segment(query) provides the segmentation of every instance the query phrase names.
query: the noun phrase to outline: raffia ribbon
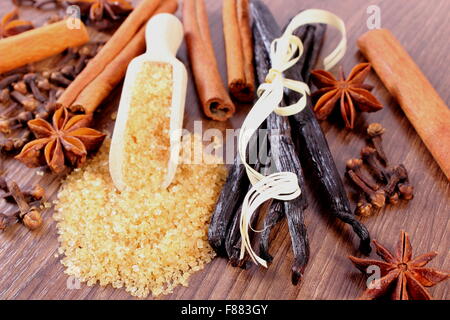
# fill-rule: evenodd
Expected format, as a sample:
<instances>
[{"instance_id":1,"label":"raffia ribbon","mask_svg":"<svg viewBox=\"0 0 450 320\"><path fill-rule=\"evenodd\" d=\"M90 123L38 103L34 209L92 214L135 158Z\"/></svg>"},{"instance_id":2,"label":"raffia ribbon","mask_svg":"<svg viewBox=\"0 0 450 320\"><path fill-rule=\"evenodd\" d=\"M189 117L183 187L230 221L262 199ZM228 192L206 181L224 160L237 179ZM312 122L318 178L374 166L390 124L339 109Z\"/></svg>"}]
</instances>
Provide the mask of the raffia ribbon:
<instances>
[{"instance_id":1,"label":"raffia ribbon","mask_svg":"<svg viewBox=\"0 0 450 320\"><path fill-rule=\"evenodd\" d=\"M270 56L272 67L267 76L265 82L259 86L258 91L259 98L244 121L239 134L238 149L241 160L244 165L252 187L247 193L242 206L240 221L240 231L242 240L240 258L243 259L247 251L253 261L267 267L267 262L256 254L252 248L248 232L249 229L258 232L251 227L250 222L254 213L261 204L270 199L285 201L294 199L302 193L298 183L298 177L293 172L280 172L265 176L253 169L246 161L246 150L251 138L256 131L272 112L282 116L289 116L300 112L305 108L310 90L306 83L284 78L283 73L298 62L303 53L303 42L292 33L302 25L314 23L323 23L333 26L341 32L342 38L335 50L324 59L324 66L326 70L331 69L342 59L346 50L346 31L344 22L337 16L330 12L318 9L311 9L302 12L293 18L282 36L272 42ZM283 98L284 88L298 92L302 97L295 103L285 107L280 107Z\"/></svg>"}]
</instances>

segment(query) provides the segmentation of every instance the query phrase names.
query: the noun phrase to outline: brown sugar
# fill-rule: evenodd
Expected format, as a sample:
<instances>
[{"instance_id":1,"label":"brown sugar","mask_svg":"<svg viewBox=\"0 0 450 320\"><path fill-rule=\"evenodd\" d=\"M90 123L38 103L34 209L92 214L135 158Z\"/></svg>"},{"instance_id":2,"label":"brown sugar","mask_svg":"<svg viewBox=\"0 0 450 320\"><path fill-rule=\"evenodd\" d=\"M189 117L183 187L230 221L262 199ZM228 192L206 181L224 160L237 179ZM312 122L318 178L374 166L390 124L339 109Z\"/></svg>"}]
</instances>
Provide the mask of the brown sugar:
<instances>
[{"instance_id":1,"label":"brown sugar","mask_svg":"<svg viewBox=\"0 0 450 320\"><path fill-rule=\"evenodd\" d=\"M159 188L164 178L169 150L169 123L171 88L171 65L146 63L138 78L134 91L126 133L126 155L124 177L128 187L121 193L116 191L110 177L108 162L110 140L106 140L96 156L88 161L83 168L74 170L66 179L58 195L55 218L57 222L61 253L65 253L61 263L66 267L66 273L92 285L98 283L103 286L110 284L115 288L124 288L134 296L145 297L151 293L155 296L172 292L177 285L187 285L189 276L199 270L215 256L207 240L207 230L211 214L226 177L225 166L218 164L180 164L173 182L166 191Z\"/></svg>"}]
</instances>

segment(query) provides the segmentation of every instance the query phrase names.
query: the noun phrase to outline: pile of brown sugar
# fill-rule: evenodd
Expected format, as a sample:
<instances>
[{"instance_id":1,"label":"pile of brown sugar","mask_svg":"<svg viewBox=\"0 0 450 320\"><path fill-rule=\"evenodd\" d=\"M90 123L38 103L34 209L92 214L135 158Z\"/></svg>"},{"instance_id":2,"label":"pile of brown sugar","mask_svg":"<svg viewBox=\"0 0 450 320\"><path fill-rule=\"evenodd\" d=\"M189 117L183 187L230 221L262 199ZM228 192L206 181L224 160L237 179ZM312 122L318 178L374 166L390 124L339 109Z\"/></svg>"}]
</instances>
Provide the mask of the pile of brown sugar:
<instances>
[{"instance_id":1,"label":"pile of brown sugar","mask_svg":"<svg viewBox=\"0 0 450 320\"><path fill-rule=\"evenodd\" d=\"M110 284L115 288L124 288L134 296L145 297L151 293L155 296L172 292L177 285L187 285L189 276L200 269L214 257L214 253L207 240L207 231L211 213L226 177L226 168L219 164L183 164L178 167L174 182L166 191L160 187L165 175L169 150L169 141L168 137L171 89L171 68L164 64L146 63L139 75L134 89L126 135L126 156L124 176L128 186L122 193L116 192L109 173L108 159L110 141L106 140L96 156L83 167L72 172L64 182L58 196L56 217L61 251L65 256L62 261L67 273L90 285L97 283L103 286Z\"/></svg>"}]
</instances>

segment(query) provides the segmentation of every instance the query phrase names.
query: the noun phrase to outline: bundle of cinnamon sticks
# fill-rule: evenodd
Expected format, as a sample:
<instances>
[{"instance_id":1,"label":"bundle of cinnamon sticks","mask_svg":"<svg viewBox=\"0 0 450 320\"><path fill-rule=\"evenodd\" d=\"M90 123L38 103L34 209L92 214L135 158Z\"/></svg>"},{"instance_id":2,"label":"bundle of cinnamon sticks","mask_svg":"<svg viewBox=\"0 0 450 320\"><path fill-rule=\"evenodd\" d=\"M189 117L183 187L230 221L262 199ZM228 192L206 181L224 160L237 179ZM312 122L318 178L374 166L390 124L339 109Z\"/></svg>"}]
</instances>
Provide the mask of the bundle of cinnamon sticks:
<instances>
[{"instance_id":1,"label":"bundle of cinnamon sticks","mask_svg":"<svg viewBox=\"0 0 450 320\"><path fill-rule=\"evenodd\" d=\"M56 103L69 107L76 106L77 110L80 106L87 114L93 113L100 104L110 93L115 86L122 80L125 75L127 67L133 58L144 52L145 48L145 24L153 15L161 13L175 13L179 3L175 0L142 0L117 30L101 50L88 64L84 69L64 92Z\"/></svg>"},{"instance_id":2,"label":"bundle of cinnamon sticks","mask_svg":"<svg viewBox=\"0 0 450 320\"><path fill-rule=\"evenodd\" d=\"M191 66L200 101L206 116L214 120L225 121L234 115L235 107L221 79L212 43L204 0L184 0L183 15L185 34ZM231 94L235 99L244 102L249 102L253 101L255 89L252 36L250 25L248 0L225 0L223 4L223 20L227 62L228 78L228 87Z\"/></svg>"},{"instance_id":3,"label":"bundle of cinnamon sticks","mask_svg":"<svg viewBox=\"0 0 450 320\"><path fill-rule=\"evenodd\" d=\"M252 102L254 98L255 86L255 79L253 63L253 47L252 32L250 27L249 4L249 0L224 0L223 5L223 25L226 50L228 81L228 87L231 95L241 102Z\"/></svg>"}]
</instances>

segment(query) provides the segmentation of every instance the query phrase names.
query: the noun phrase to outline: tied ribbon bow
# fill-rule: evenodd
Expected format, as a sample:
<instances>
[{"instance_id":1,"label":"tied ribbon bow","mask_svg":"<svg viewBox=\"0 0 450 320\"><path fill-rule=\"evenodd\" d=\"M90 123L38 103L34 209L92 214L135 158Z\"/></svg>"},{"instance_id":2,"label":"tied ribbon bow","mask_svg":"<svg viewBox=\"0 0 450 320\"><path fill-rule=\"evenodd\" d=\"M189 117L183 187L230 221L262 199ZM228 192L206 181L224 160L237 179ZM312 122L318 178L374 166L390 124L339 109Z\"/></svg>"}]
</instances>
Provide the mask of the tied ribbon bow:
<instances>
[{"instance_id":1,"label":"tied ribbon bow","mask_svg":"<svg viewBox=\"0 0 450 320\"><path fill-rule=\"evenodd\" d=\"M272 67L267 75L264 83L260 85L257 91L259 98L243 122L238 139L238 152L252 186L244 198L240 219L241 247L240 259L243 259L247 251L253 261L267 267L267 262L256 254L252 248L249 236L248 229L258 232L251 227L250 222L253 214L261 204L270 199L275 199L283 201L288 201L300 196L301 192L296 174L289 172L280 172L265 176L252 168L246 161L246 150L251 138L256 131L272 112L282 116L289 116L301 112L307 105L307 96L311 93L307 83L284 78L283 72L295 65L303 54L304 49L302 41L292 33L300 26L312 23L325 23L335 27L342 33L342 39L334 51L324 59L324 65L326 70L330 69L338 63L344 55L346 50L346 35L345 24L340 18L328 11L316 9L310 9L303 12L294 17L281 37L271 42L270 55ZM302 97L295 103L285 107L279 107L282 101L285 88L299 93Z\"/></svg>"}]
</instances>

